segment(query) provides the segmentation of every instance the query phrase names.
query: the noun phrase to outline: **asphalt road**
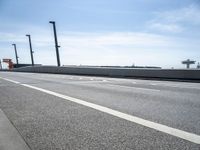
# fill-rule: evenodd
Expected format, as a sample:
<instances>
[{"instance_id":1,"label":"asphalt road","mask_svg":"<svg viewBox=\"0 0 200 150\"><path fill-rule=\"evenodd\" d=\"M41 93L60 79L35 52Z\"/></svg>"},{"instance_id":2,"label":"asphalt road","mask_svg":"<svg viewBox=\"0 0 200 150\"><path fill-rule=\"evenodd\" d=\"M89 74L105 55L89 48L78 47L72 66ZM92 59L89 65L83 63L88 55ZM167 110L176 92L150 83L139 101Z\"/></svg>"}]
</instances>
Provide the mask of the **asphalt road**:
<instances>
[{"instance_id":1,"label":"asphalt road","mask_svg":"<svg viewBox=\"0 0 200 150\"><path fill-rule=\"evenodd\" d=\"M100 77L79 76L46 74L0 72L0 107L31 149L35 150L42 149L46 150L65 149L89 149L93 150L98 149L114 149L118 150L125 149L177 149L200 150L200 145L198 140L200 133L200 83L179 82L131 79L108 78ZM132 119L126 119L126 115L144 119L144 122L128 121ZM168 133L168 127L179 130L181 134L175 133ZM194 139L190 140L184 138L188 132L194 134ZM147 128L148 121L156 123ZM162 131L160 125L165 125L167 128Z\"/></svg>"}]
</instances>

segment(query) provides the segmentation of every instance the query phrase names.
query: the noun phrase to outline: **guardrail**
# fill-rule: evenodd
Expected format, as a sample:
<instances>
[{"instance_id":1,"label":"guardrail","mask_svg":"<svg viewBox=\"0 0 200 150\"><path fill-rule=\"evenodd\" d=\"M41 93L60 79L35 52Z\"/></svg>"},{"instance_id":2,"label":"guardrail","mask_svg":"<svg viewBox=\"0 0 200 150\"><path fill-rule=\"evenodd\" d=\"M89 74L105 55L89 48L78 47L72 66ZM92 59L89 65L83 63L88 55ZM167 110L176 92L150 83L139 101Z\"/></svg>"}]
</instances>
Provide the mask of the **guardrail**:
<instances>
[{"instance_id":1,"label":"guardrail","mask_svg":"<svg viewBox=\"0 0 200 150\"><path fill-rule=\"evenodd\" d=\"M172 79L191 80L200 80L200 70L194 69L150 69L128 68L124 68L104 67L64 67L44 66L31 66L29 67L24 67L13 69L13 71L18 72L24 72L43 73L63 74L80 75L87 75L100 76L119 77L124 77L149 78L153 78L168 79Z\"/></svg>"}]
</instances>

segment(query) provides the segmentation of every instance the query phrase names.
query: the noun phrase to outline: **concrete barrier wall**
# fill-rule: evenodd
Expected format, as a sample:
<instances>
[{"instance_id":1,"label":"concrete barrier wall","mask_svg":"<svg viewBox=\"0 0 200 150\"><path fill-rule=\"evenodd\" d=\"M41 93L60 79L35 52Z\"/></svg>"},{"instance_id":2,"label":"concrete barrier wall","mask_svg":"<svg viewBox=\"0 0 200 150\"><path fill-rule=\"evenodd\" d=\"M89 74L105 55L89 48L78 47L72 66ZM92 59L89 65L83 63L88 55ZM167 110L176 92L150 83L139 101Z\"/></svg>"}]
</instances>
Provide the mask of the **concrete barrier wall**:
<instances>
[{"instance_id":1,"label":"concrete barrier wall","mask_svg":"<svg viewBox=\"0 0 200 150\"><path fill-rule=\"evenodd\" d=\"M101 76L120 77L129 77L148 78L157 78L174 79L193 80L200 80L200 70L192 69L147 69L119 68L96 67L63 67L45 66L36 66L32 67L27 67L17 68L12 71L21 72L26 72L45 73L63 74L82 75L88 75Z\"/></svg>"}]
</instances>

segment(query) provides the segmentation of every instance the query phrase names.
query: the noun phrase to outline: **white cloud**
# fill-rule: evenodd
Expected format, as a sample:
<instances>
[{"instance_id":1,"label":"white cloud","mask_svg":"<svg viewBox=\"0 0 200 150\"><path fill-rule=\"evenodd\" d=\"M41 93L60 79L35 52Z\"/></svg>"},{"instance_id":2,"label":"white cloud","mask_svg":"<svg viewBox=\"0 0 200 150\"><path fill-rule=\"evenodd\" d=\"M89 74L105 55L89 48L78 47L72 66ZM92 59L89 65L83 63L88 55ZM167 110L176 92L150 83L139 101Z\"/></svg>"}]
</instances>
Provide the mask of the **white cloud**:
<instances>
[{"instance_id":1,"label":"white cloud","mask_svg":"<svg viewBox=\"0 0 200 150\"><path fill-rule=\"evenodd\" d=\"M194 52L190 51L183 53L188 47L192 50L192 45L198 45L187 40L179 39L155 34L135 32L108 32L100 33L78 32L58 32L58 41L61 46L60 50L61 62L62 65L124 65L130 65L134 63L138 65L164 66L165 67L173 62L178 61L190 54L191 58L194 56L199 56L195 50L198 48L194 47ZM43 64L48 65L56 65L56 57L54 43L53 34L43 32L43 34L37 34L36 30L34 33L31 33L32 37L32 43L34 52L35 63ZM20 60L21 63L30 63L30 55L28 42L27 37L23 36L21 40L18 40L22 43L17 43ZM9 45L2 47L5 51L0 51L0 57L9 57L15 60L14 55L13 48L9 43ZM13 41L18 39L18 36L8 33L4 33L4 36L8 38L7 41ZM179 56L181 52L183 56Z\"/></svg>"},{"instance_id":2,"label":"white cloud","mask_svg":"<svg viewBox=\"0 0 200 150\"><path fill-rule=\"evenodd\" d=\"M165 31L169 32L176 33L183 31L183 27L180 26L176 24L170 24L156 23L151 23L150 28L155 29L160 31L164 31L165 33Z\"/></svg>"},{"instance_id":3,"label":"white cloud","mask_svg":"<svg viewBox=\"0 0 200 150\"><path fill-rule=\"evenodd\" d=\"M10 33L0 32L0 41L3 42L12 42L10 43L15 42L23 42L24 40L23 39L24 37L20 35L20 36L13 33Z\"/></svg>"},{"instance_id":4,"label":"white cloud","mask_svg":"<svg viewBox=\"0 0 200 150\"><path fill-rule=\"evenodd\" d=\"M152 20L148 22L150 29L152 29L160 31L164 31L169 32L176 33L184 31L187 27L187 25L194 26L199 26L200 24L200 11L199 7L194 4L192 4L187 7L182 8L174 10L169 11L159 12L154 13L156 17Z\"/></svg>"},{"instance_id":5,"label":"white cloud","mask_svg":"<svg viewBox=\"0 0 200 150\"><path fill-rule=\"evenodd\" d=\"M160 14L158 14L159 18L161 18L165 20L166 22L173 23L180 23L180 22L193 24L198 25L200 24L200 11L199 7L193 4L187 7L176 10L165 12L164 12Z\"/></svg>"},{"instance_id":6,"label":"white cloud","mask_svg":"<svg viewBox=\"0 0 200 150\"><path fill-rule=\"evenodd\" d=\"M143 46L141 45L149 46L158 45L156 46L162 45L166 45L168 41L167 42L168 39L163 36L158 35L154 34L131 32L109 32L105 33L76 33L73 35L67 34L69 33L64 34L59 38L61 43L63 43L67 45L77 45L78 42L78 45L85 46L91 45L92 46L104 46L119 45L123 45L130 46L128 45L137 46Z\"/></svg>"}]
</instances>

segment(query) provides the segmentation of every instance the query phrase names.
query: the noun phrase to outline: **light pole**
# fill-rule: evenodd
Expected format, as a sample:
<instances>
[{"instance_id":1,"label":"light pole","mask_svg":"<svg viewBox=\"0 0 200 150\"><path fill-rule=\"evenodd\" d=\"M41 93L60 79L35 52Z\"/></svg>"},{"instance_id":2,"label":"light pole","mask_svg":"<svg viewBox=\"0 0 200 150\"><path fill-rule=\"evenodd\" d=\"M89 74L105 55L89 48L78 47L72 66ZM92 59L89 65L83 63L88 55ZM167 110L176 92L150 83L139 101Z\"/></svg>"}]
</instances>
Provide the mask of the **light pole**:
<instances>
[{"instance_id":1,"label":"light pole","mask_svg":"<svg viewBox=\"0 0 200 150\"><path fill-rule=\"evenodd\" d=\"M49 23L53 24L54 35L55 41L56 54L57 58L57 65L60 66L60 62L59 51L59 47L61 46L58 46L57 36L56 31L55 21L49 21Z\"/></svg>"},{"instance_id":2,"label":"light pole","mask_svg":"<svg viewBox=\"0 0 200 150\"><path fill-rule=\"evenodd\" d=\"M32 50L31 37L29 34L25 35L29 38L30 52L31 56L32 66L34 66L34 62L33 55L34 52Z\"/></svg>"},{"instance_id":3,"label":"light pole","mask_svg":"<svg viewBox=\"0 0 200 150\"><path fill-rule=\"evenodd\" d=\"M186 64L186 68L189 69L191 64L195 64L196 61L195 61L188 59L184 61L182 61L182 64Z\"/></svg>"},{"instance_id":4,"label":"light pole","mask_svg":"<svg viewBox=\"0 0 200 150\"><path fill-rule=\"evenodd\" d=\"M0 60L0 68L2 71L2 66L1 59Z\"/></svg>"},{"instance_id":5,"label":"light pole","mask_svg":"<svg viewBox=\"0 0 200 150\"><path fill-rule=\"evenodd\" d=\"M16 58L16 62L18 66L18 57L19 59L17 52L16 44L12 44L14 47Z\"/></svg>"}]
</instances>

